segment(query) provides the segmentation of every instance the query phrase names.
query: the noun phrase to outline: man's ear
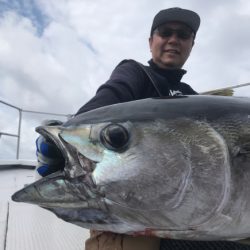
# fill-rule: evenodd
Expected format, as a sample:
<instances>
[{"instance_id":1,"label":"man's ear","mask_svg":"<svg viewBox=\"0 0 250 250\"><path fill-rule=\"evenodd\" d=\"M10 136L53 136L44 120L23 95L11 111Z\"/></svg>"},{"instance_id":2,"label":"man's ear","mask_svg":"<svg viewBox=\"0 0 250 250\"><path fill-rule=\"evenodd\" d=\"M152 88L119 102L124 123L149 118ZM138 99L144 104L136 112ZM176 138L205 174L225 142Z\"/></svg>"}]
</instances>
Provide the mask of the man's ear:
<instances>
[{"instance_id":1,"label":"man's ear","mask_svg":"<svg viewBox=\"0 0 250 250\"><path fill-rule=\"evenodd\" d=\"M151 49L153 37L151 37L153 36L149 37L149 46L151 52Z\"/></svg>"}]
</instances>

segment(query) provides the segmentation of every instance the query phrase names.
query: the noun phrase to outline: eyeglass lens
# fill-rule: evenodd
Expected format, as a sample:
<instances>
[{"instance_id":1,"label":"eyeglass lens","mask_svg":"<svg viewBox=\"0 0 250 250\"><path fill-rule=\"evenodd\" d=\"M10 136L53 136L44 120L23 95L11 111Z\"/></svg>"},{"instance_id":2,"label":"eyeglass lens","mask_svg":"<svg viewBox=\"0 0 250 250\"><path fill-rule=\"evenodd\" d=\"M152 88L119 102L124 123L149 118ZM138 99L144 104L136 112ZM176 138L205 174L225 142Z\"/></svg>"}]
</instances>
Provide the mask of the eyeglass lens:
<instances>
[{"instance_id":1,"label":"eyeglass lens","mask_svg":"<svg viewBox=\"0 0 250 250\"><path fill-rule=\"evenodd\" d=\"M184 29L177 29L165 28L161 28L163 29L158 28L157 30L159 35L160 36L164 38L168 38L172 36L174 34L176 34L178 38L185 40L189 39L192 35L193 34L192 31L191 31Z\"/></svg>"}]
</instances>

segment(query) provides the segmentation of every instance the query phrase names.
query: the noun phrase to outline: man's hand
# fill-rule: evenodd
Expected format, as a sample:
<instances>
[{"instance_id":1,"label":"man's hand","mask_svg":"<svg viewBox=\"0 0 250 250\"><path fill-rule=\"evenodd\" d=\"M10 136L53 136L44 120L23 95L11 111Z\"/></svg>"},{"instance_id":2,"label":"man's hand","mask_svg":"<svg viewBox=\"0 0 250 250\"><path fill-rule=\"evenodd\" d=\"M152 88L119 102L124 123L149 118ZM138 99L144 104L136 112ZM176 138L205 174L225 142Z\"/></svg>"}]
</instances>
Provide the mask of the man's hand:
<instances>
[{"instance_id":1,"label":"man's hand","mask_svg":"<svg viewBox=\"0 0 250 250\"><path fill-rule=\"evenodd\" d=\"M61 152L60 151L53 142L40 135L37 139L36 141L36 145L37 151L36 151L38 163L38 167L37 170L40 175L44 177L50 174L59 170L63 170L65 162L65 161ZM47 121L43 124L49 126L60 125L63 123L62 122L53 120L54 121Z\"/></svg>"}]
</instances>

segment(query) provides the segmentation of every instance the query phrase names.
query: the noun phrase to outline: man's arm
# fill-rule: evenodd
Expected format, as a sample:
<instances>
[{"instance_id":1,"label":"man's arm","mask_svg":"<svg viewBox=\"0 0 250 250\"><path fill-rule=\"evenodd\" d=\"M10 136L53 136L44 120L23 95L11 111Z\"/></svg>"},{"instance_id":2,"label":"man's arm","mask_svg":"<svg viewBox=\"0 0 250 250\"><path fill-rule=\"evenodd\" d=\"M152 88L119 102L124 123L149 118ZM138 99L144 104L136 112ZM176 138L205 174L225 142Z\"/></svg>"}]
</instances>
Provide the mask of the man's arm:
<instances>
[{"instance_id":1,"label":"man's arm","mask_svg":"<svg viewBox=\"0 0 250 250\"><path fill-rule=\"evenodd\" d=\"M145 75L141 68L132 60L128 60L120 63L114 70L111 75L109 80L98 89L95 96L92 99L79 109L76 115L101 107L113 104L135 100L140 99L143 94L143 91L145 88L144 84L147 82Z\"/></svg>"}]
</instances>

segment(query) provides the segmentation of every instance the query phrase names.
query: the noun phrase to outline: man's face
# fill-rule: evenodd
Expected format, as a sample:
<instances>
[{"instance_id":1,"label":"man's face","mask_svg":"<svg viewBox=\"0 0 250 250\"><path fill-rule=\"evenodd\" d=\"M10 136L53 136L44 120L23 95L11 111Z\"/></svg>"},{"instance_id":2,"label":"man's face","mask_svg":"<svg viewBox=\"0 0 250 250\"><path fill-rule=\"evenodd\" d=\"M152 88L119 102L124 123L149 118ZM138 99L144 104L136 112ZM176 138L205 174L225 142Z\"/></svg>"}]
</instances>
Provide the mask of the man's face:
<instances>
[{"instance_id":1,"label":"man's face","mask_svg":"<svg viewBox=\"0 0 250 250\"><path fill-rule=\"evenodd\" d=\"M192 49L194 41L194 34L190 28L184 24L177 22L169 22L157 28L149 39L150 50L151 50L153 60L159 67L167 69L174 69L181 68L184 64L188 57Z\"/></svg>"}]
</instances>

